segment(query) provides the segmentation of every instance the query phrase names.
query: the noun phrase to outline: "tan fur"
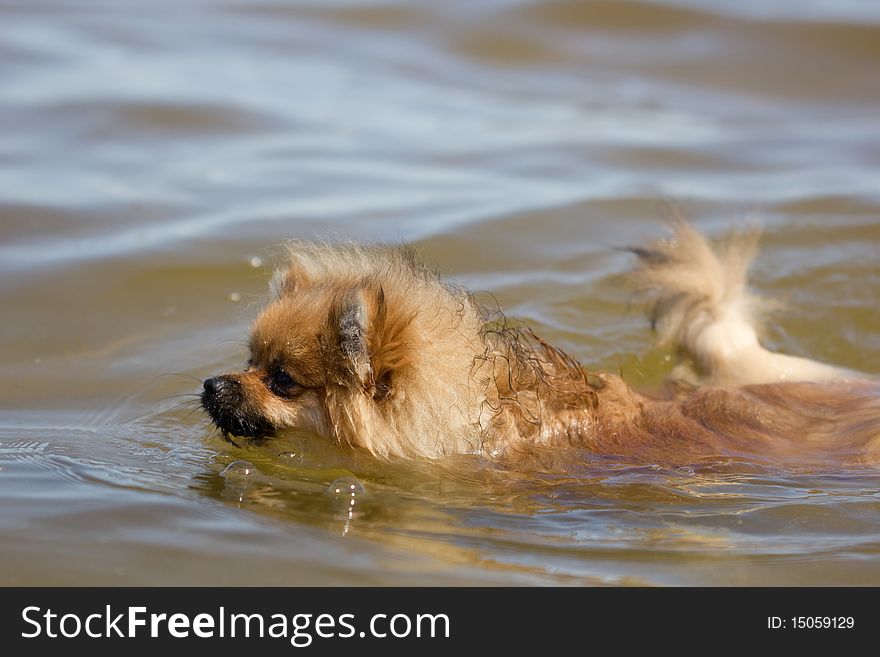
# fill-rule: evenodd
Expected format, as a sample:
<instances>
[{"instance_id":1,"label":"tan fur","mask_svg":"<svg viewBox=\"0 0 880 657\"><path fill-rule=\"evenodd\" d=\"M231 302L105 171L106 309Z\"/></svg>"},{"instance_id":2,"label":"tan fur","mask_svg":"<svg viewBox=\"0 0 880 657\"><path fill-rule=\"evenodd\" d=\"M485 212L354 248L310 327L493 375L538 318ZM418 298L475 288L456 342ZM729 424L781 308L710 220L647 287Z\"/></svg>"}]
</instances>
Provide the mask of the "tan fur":
<instances>
[{"instance_id":1,"label":"tan fur","mask_svg":"<svg viewBox=\"0 0 880 657\"><path fill-rule=\"evenodd\" d=\"M784 381L812 381L860 377L856 373L802 358L771 352L760 345L758 333L759 318L775 305L748 291L746 274L756 252L759 233L755 228L731 235L715 249L690 225L678 217L673 223L673 233L670 238L633 250L639 257L639 265L630 276L649 301L651 322L661 344L677 347L685 358L673 376L696 383L719 385L738 385Z\"/></svg>"},{"instance_id":2,"label":"tan fur","mask_svg":"<svg viewBox=\"0 0 880 657\"><path fill-rule=\"evenodd\" d=\"M649 398L631 390L618 376L591 372L526 329L511 327L477 305L465 290L446 284L405 249L291 242L288 249L290 265L272 278L273 299L254 322L249 369L215 378L203 397L204 406L224 432L259 436L286 429L307 431L380 457L433 458L459 453L481 454L523 463L539 452L585 449L641 461L679 463L710 457L750 454L787 460L832 457L853 461L880 459L880 397L875 385L832 367L767 352L758 342L754 318L758 304L745 288L745 273L754 250L755 236L741 236L716 251L687 224L677 223L673 240L636 250L642 263L634 278L653 295L653 315L663 340L679 347L697 366L698 375L713 386L682 389L665 399ZM779 378L779 367L796 379L834 381L749 385Z\"/></svg>"}]
</instances>

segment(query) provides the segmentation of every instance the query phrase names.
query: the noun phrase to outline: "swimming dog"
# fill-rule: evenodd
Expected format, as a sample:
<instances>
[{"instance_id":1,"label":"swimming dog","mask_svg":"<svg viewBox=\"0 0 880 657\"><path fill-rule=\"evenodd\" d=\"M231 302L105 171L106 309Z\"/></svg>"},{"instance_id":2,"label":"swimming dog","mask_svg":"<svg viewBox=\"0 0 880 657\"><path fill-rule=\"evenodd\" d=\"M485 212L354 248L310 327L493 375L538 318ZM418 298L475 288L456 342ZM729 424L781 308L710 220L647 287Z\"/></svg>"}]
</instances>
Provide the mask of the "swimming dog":
<instances>
[{"instance_id":1,"label":"swimming dog","mask_svg":"<svg viewBox=\"0 0 880 657\"><path fill-rule=\"evenodd\" d=\"M712 457L748 454L787 460L811 454L859 463L880 460L880 396L876 382L866 375L769 350L761 345L757 329L765 303L747 289L746 272L757 248L755 231L736 234L714 247L688 223L676 221L670 238L632 249L637 263L630 279L646 298L650 320L661 341L683 357L665 394L653 397L634 391L618 375L589 370L524 327L514 327L479 305L467 290L443 281L407 248L293 241L287 247L288 264L271 279L271 300L253 323L247 368L205 380L201 404L224 436L262 438L287 430L304 431L381 458L433 458L465 453L502 458L569 447L641 461L681 463Z\"/></svg>"}]
</instances>

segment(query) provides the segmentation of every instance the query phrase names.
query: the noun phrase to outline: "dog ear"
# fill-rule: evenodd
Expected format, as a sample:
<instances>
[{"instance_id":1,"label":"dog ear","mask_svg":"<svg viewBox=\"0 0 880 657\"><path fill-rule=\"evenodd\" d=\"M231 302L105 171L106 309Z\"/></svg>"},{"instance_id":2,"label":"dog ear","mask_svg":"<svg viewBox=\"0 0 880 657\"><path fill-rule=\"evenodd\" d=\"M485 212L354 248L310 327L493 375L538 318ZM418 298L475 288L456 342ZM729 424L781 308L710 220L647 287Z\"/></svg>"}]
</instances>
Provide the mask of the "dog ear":
<instances>
[{"instance_id":1,"label":"dog ear","mask_svg":"<svg viewBox=\"0 0 880 657\"><path fill-rule=\"evenodd\" d=\"M304 262L294 256L286 267L276 270L270 280L269 287L271 296L276 299L291 295L306 286L311 282L311 277Z\"/></svg>"},{"instance_id":2,"label":"dog ear","mask_svg":"<svg viewBox=\"0 0 880 657\"><path fill-rule=\"evenodd\" d=\"M385 295L381 286L364 285L355 288L342 297L331 314L331 322L337 339L336 352L347 379L370 396L376 397L383 392L377 387L377 379L381 384L386 377L379 376L376 350L381 341L386 312Z\"/></svg>"}]
</instances>

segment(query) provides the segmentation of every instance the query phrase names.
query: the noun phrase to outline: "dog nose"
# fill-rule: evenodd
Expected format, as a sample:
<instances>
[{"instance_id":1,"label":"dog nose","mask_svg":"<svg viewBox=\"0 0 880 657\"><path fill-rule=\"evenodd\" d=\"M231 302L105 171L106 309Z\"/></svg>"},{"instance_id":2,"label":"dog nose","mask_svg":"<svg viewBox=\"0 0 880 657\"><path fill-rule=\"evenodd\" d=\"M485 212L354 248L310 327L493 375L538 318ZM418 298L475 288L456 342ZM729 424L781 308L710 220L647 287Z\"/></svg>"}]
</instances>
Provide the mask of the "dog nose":
<instances>
[{"instance_id":1,"label":"dog nose","mask_svg":"<svg viewBox=\"0 0 880 657\"><path fill-rule=\"evenodd\" d=\"M204 381L203 385L205 392L211 395L215 395L221 392L228 382L221 377L212 377Z\"/></svg>"}]
</instances>

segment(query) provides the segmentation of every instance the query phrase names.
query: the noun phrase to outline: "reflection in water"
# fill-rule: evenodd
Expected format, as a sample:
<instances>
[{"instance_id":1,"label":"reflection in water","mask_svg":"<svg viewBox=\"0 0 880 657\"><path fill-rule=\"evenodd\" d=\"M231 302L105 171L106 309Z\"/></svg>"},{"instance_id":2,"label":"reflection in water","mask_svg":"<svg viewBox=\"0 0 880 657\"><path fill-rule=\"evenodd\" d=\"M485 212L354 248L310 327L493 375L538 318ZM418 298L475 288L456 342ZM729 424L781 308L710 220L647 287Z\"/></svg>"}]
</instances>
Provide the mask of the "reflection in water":
<instances>
[{"instance_id":1,"label":"reflection in water","mask_svg":"<svg viewBox=\"0 0 880 657\"><path fill-rule=\"evenodd\" d=\"M332 449L318 444L318 439L302 437L293 449L316 449L322 456L299 459L292 465L277 457L291 448L284 439L245 449L249 461L233 460L229 454L218 454L212 468L196 476L193 486L201 493L260 514L327 529L338 535L364 537L413 552L441 557L448 562L531 572L551 567L584 583L713 582L730 584L751 581L753 569L771 577L774 568L795 572L844 548L869 558L879 550L875 516L880 510L876 492L878 477L874 468L853 469L835 474L799 471L731 459L671 469L623 464L582 453L572 453L561 459L567 466L532 474L506 471L474 457L456 457L452 462L387 464L364 457L341 466L347 455L339 451L340 467L321 469ZM838 568L835 578L875 572L864 563L859 569ZM647 555L663 563L659 571L649 564L634 568Z\"/></svg>"},{"instance_id":2,"label":"reflection in water","mask_svg":"<svg viewBox=\"0 0 880 657\"><path fill-rule=\"evenodd\" d=\"M876 374L880 371L880 198L877 193L880 24L877 3L672 1L338 2L212 0L118 4L36 0L0 6L0 139L0 566L0 583L135 584L457 583L880 584L880 475L870 468L789 469L738 460L693 463L676 470L617 462L582 453L562 454L535 473L520 473L475 458L383 463L299 435L238 448L225 444L179 397L199 391L196 378L244 365L247 328L261 302L282 239L343 234L359 239L407 240L445 273L474 290L491 290L510 318L520 320L591 367L620 372L632 386L654 386L671 367L671 354L648 347L650 337L621 274L630 263L618 248L658 234L664 204L678 205L712 236L738 217L754 214L767 229L753 279L758 290L787 304L763 337L770 348Z\"/></svg>"}]
</instances>

